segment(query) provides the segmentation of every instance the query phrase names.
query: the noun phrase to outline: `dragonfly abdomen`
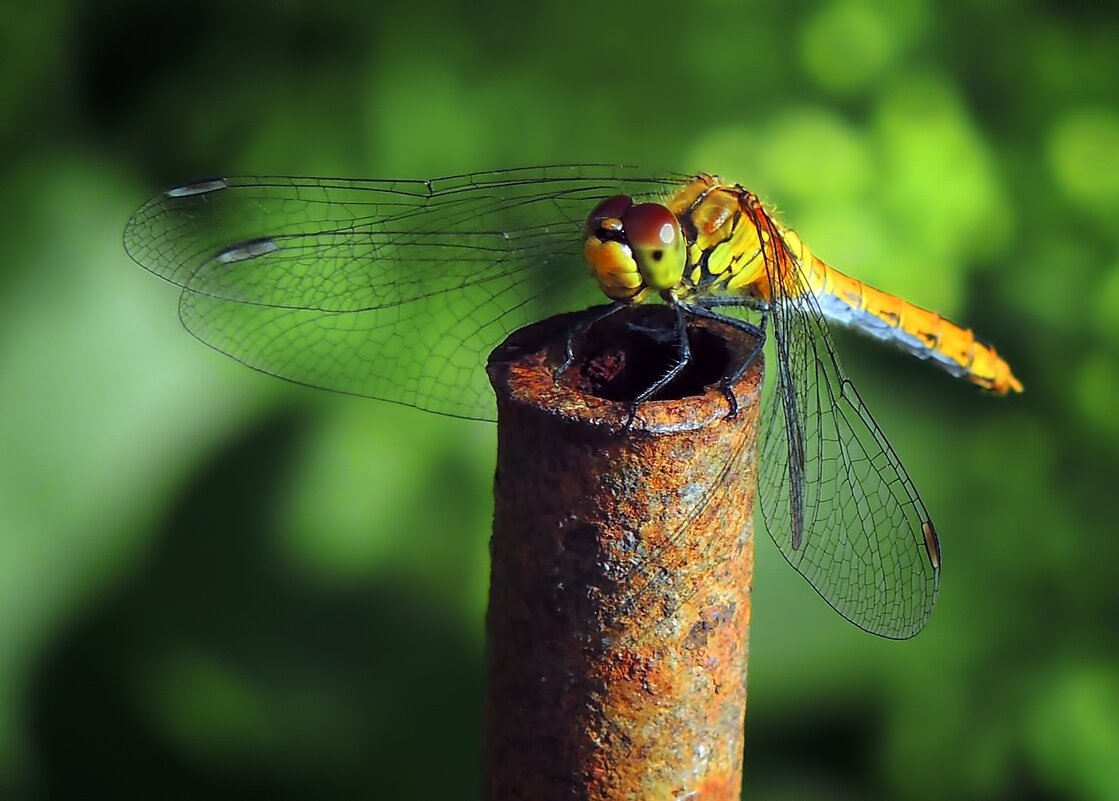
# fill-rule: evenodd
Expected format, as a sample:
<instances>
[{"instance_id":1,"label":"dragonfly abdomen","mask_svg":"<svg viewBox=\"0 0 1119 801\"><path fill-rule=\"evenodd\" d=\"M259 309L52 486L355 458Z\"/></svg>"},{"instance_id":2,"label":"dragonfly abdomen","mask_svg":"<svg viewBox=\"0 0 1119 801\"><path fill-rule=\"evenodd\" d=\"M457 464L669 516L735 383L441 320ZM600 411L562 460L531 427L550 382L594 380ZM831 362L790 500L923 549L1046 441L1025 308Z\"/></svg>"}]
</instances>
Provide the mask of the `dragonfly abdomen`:
<instances>
[{"instance_id":1,"label":"dragonfly abdomen","mask_svg":"<svg viewBox=\"0 0 1119 801\"><path fill-rule=\"evenodd\" d=\"M950 373L995 393L1021 392L1023 387L1008 365L991 345L978 338L971 329L960 326L934 312L915 305L897 296L877 289L842 273L814 256L793 231L783 231L783 237L798 260L823 314L831 320L896 345L907 352L936 364Z\"/></svg>"}]
</instances>

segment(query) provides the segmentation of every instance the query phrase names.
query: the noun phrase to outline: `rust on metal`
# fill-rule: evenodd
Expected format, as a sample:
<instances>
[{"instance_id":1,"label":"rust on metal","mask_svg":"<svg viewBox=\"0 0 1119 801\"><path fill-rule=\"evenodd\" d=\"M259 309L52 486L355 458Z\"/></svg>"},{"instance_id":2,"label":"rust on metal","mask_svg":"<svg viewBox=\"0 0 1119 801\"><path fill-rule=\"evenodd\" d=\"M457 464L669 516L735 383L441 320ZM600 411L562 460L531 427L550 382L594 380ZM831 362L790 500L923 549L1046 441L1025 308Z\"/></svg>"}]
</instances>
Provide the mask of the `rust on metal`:
<instances>
[{"instance_id":1,"label":"rust on metal","mask_svg":"<svg viewBox=\"0 0 1119 801\"><path fill-rule=\"evenodd\" d=\"M758 342L734 326L707 320L688 321L693 362L659 399L642 404L631 418L631 398L662 375L677 354L671 309L639 307L601 321L578 337L575 363L556 380L576 316L552 318L515 333L490 356L489 372L498 396L499 437L490 598L487 620L486 800L491 801L570 799L726 801L740 797L743 754L747 644L753 559L752 516L757 475L755 444L763 369L760 355L731 390L737 400L737 415L720 380L757 350Z\"/></svg>"}]
</instances>

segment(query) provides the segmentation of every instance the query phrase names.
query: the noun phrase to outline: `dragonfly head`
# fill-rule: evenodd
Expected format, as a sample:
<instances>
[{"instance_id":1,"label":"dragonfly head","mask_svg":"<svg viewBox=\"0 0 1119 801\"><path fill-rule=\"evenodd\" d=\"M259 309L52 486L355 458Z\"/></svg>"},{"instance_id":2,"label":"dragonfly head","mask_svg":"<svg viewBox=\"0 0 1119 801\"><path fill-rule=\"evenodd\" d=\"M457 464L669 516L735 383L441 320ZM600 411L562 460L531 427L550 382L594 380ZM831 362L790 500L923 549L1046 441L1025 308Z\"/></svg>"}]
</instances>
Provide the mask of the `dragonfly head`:
<instances>
[{"instance_id":1,"label":"dragonfly head","mask_svg":"<svg viewBox=\"0 0 1119 801\"><path fill-rule=\"evenodd\" d=\"M585 227L584 251L593 275L606 295L615 301L638 302L650 293L673 289L680 284L686 266L687 252L686 242L677 217L665 206L653 203L634 204L632 198L621 194L604 200L589 214Z\"/></svg>"}]
</instances>

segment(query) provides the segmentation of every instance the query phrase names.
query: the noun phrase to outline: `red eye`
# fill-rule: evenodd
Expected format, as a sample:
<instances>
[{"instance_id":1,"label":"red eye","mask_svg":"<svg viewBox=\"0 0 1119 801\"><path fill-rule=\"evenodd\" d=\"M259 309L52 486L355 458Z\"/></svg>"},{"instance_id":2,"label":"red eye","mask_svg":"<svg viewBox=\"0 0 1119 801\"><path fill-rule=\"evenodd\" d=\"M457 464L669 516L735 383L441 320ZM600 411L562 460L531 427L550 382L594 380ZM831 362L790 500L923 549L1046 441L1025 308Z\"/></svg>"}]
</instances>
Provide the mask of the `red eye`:
<instances>
[{"instance_id":1,"label":"red eye","mask_svg":"<svg viewBox=\"0 0 1119 801\"><path fill-rule=\"evenodd\" d=\"M631 206L622 216L623 229L630 244L635 247L670 249L680 237L680 228L676 216L667 208L661 204L648 203Z\"/></svg>"},{"instance_id":2,"label":"red eye","mask_svg":"<svg viewBox=\"0 0 1119 801\"><path fill-rule=\"evenodd\" d=\"M604 220L613 219L620 219L633 205L632 197L621 195L617 195L608 198L599 203L589 215L585 225L585 232L587 236L595 235L604 228Z\"/></svg>"}]
</instances>

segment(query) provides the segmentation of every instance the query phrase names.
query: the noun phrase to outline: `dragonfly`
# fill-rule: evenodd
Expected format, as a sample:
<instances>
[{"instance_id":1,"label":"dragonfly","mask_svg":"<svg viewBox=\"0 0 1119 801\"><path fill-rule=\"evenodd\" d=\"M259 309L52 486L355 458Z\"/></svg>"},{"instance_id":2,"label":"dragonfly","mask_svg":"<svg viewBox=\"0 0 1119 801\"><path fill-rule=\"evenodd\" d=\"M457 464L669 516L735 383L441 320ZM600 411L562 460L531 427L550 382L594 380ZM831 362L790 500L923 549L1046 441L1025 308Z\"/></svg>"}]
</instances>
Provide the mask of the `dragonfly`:
<instances>
[{"instance_id":1,"label":"dragonfly","mask_svg":"<svg viewBox=\"0 0 1119 801\"><path fill-rule=\"evenodd\" d=\"M290 381L470 419L494 420L497 408L484 371L485 356L512 331L545 317L611 301L611 312L651 302L667 303L680 318L713 316L761 332L771 341L776 369L762 414L757 516L785 558L838 613L863 630L895 640L911 637L925 627L940 584L941 554L936 527L902 463L841 365L829 326L846 326L894 345L996 395L1024 389L997 351L967 328L844 274L821 260L750 191L711 174L649 173L633 167L591 164L505 169L424 180L384 180L285 176L210 178L176 186L153 197L131 216L123 236L126 251L136 263L180 288L179 317L189 332L206 344L255 369Z\"/></svg>"}]
</instances>

